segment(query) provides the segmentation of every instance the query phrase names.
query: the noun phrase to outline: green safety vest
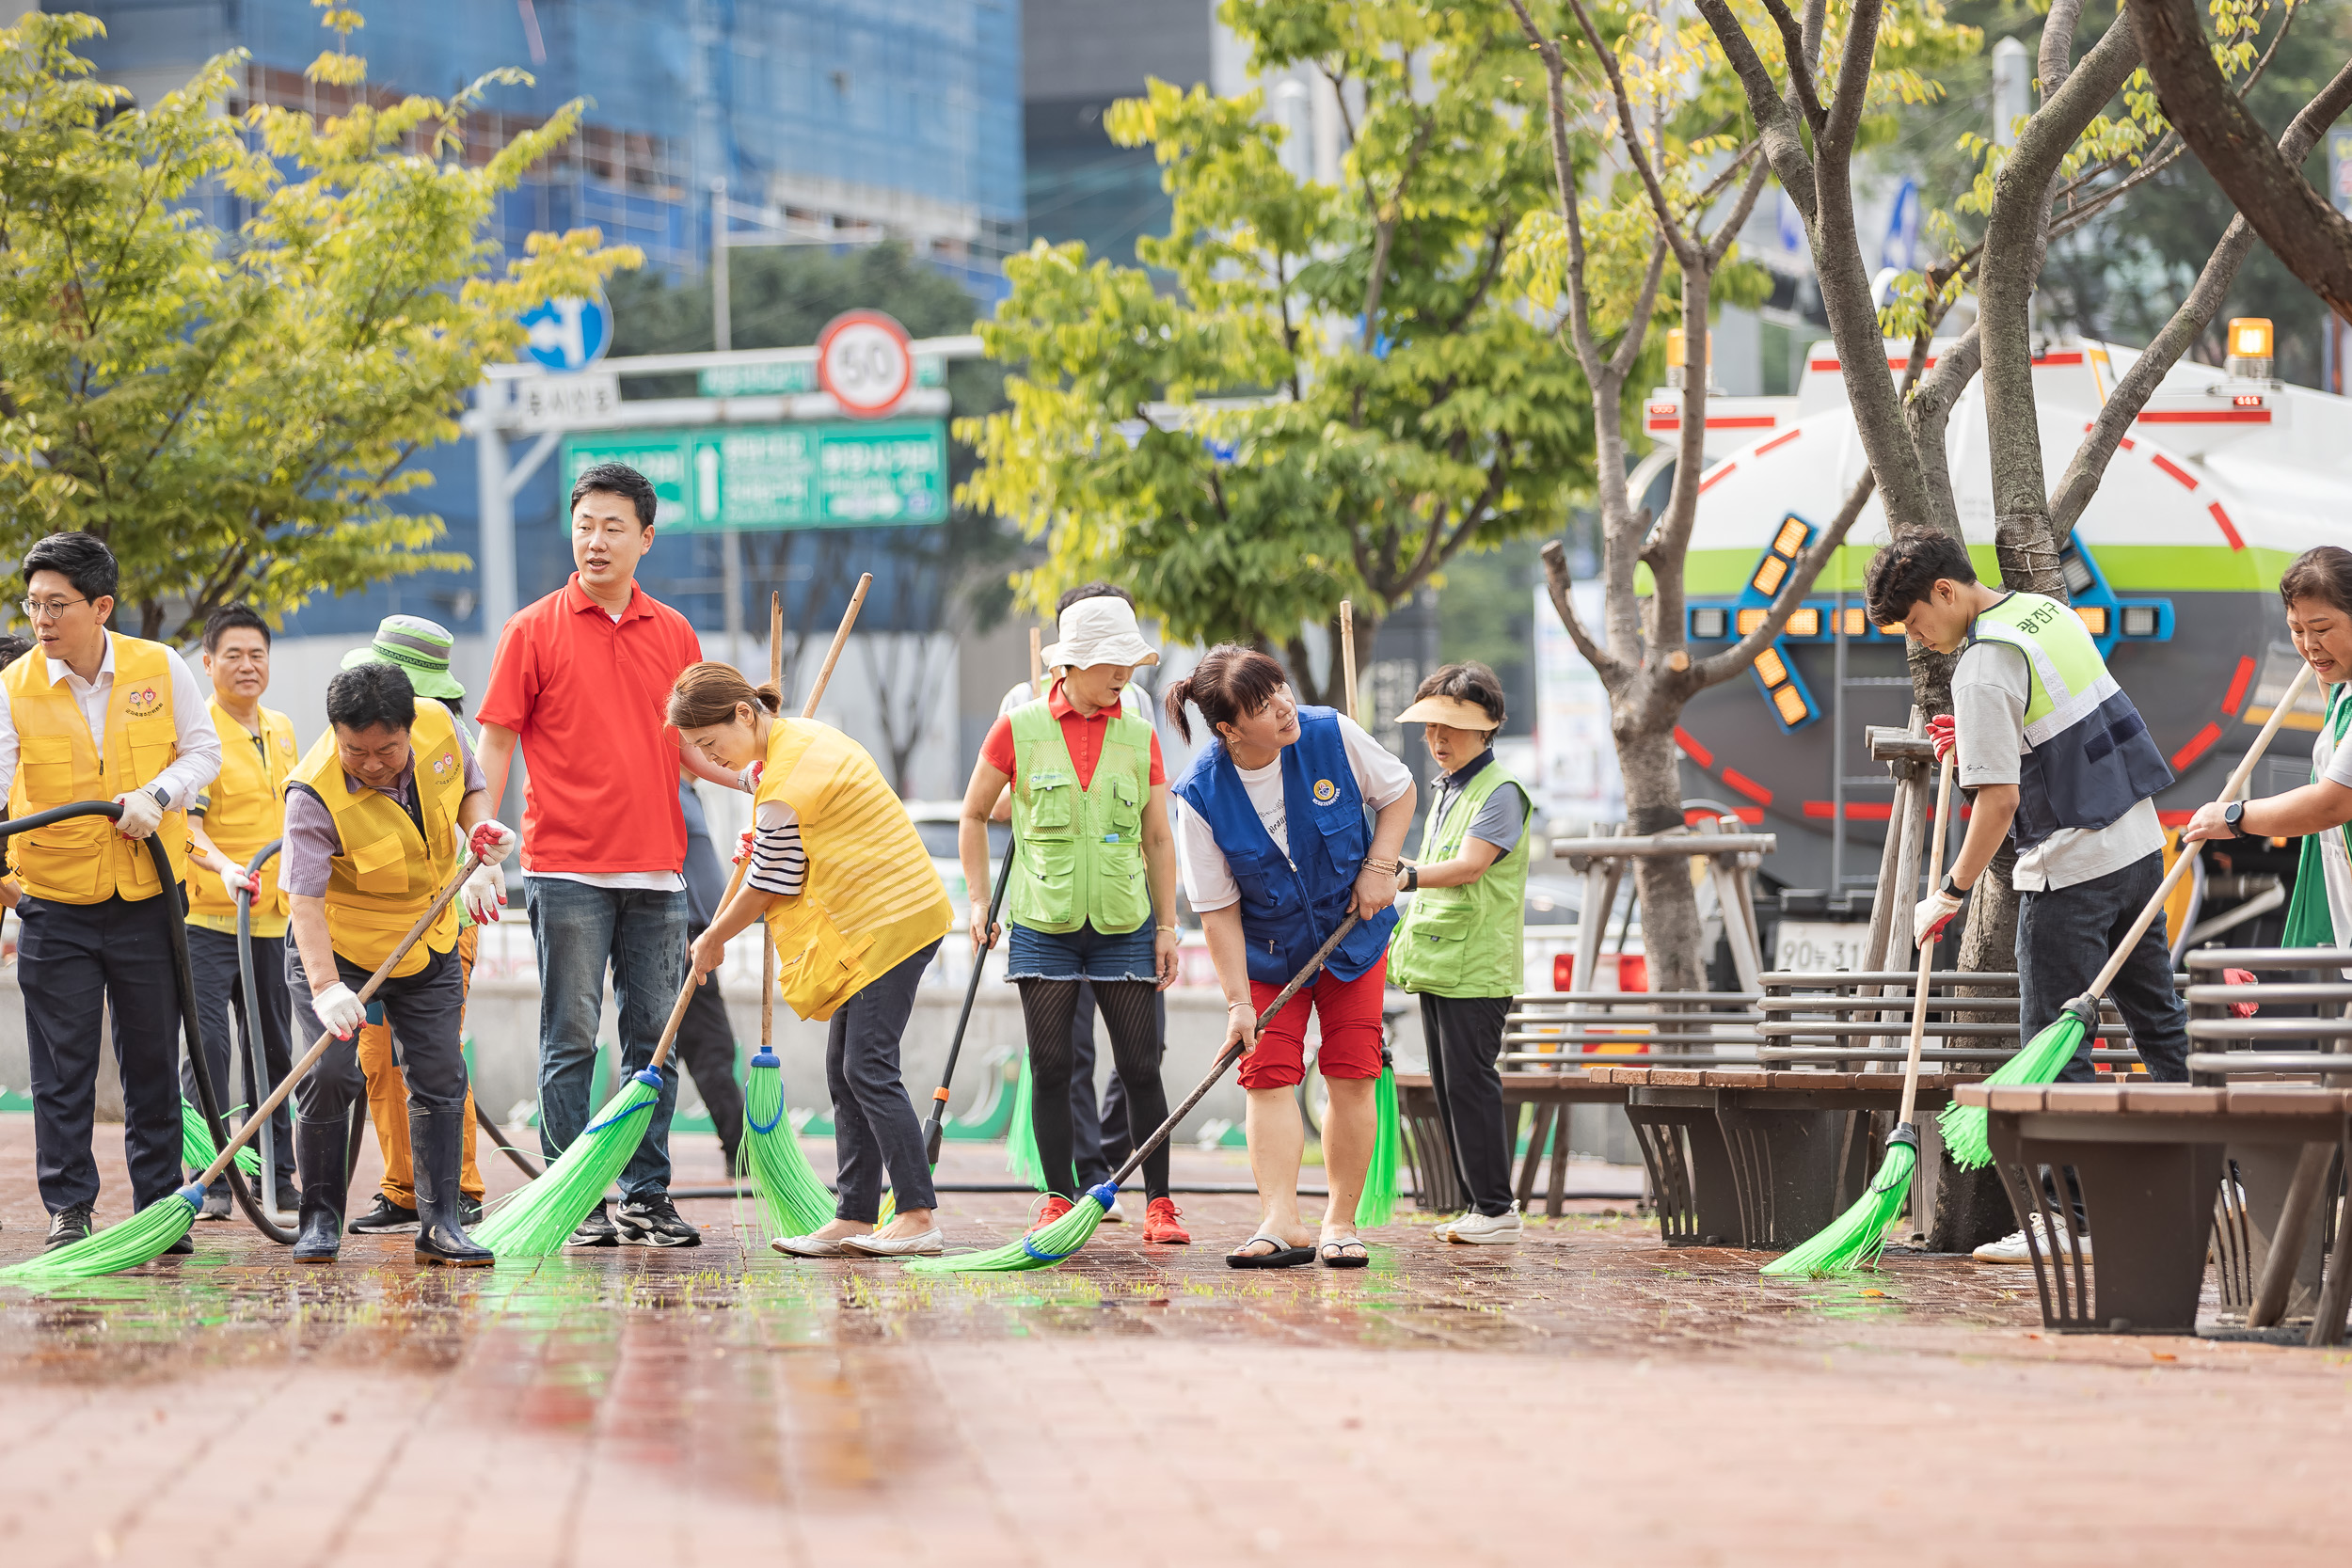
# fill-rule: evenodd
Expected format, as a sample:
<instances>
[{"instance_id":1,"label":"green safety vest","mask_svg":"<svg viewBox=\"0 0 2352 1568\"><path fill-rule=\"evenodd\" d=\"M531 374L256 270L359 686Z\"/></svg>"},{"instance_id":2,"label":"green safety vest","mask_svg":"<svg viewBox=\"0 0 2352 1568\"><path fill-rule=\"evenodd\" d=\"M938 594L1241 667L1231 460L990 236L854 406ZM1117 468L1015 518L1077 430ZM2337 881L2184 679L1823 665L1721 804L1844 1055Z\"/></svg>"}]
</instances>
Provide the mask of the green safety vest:
<instances>
[{"instance_id":1,"label":"green safety vest","mask_svg":"<svg viewBox=\"0 0 2352 1568\"><path fill-rule=\"evenodd\" d=\"M1494 997L1518 995L1523 981L1522 930L1531 839L1523 831L1518 842L1476 880L1461 886L1416 890L1391 943L1390 974L1405 990L1446 997ZM1484 804L1497 789L1518 782L1491 759L1449 805L1441 819L1434 815L1425 822L1419 863L1426 866L1454 858Z\"/></svg>"},{"instance_id":2,"label":"green safety vest","mask_svg":"<svg viewBox=\"0 0 2352 1568\"><path fill-rule=\"evenodd\" d=\"M1009 918L1017 925L1047 933L1069 932L1089 923L1105 935L1131 933L1150 918L1151 905L1141 845L1142 815L1150 795L1151 725L1123 712L1111 717L1090 785L1082 790L1059 722L1043 699L1022 705L1009 715L1017 764L1012 807L1016 847L1008 896Z\"/></svg>"}]
</instances>

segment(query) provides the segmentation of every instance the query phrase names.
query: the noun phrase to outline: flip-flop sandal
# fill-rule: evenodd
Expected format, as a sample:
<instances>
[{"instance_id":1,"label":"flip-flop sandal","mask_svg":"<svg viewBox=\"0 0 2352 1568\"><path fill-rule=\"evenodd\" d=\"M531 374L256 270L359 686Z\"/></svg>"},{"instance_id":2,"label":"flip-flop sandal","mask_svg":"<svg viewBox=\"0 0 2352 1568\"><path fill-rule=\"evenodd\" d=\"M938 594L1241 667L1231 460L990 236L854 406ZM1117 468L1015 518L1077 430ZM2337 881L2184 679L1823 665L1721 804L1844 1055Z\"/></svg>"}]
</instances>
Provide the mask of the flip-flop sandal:
<instances>
[{"instance_id":1,"label":"flip-flop sandal","mask_svg":"<svg viewBox=\"0 0 2352 1568\"><path fill-rule=\"evenodd\" d=\"M1315 1249L1304 1246L1292 1246L1277 1236L1259 1232L1243 1243L1242 1247L1247 1248L1263 1242L1273 1249L1260 1254L1237 1250L1227 1255L1225 1260L1229 1267L1236 1269L1276 1269L1295 1267L1311 1263L1315 1259Z\"/></svg>"},{"instance_id":2,"label":"flip-flop sandal","mask_svg":"<svg viewBox=\"0 0 2352 1568\"><path fill-rule=\"evenodd\" d=\"M1322 1266L1334 1269L1365 1268L1369 1263L1368 1248L1359 1238L1352 1235L1322 1242L1317 1250ZM1359 1249L1354 1255L1345 1251L1351 1247Z\"/></svg>"}]
</instances>

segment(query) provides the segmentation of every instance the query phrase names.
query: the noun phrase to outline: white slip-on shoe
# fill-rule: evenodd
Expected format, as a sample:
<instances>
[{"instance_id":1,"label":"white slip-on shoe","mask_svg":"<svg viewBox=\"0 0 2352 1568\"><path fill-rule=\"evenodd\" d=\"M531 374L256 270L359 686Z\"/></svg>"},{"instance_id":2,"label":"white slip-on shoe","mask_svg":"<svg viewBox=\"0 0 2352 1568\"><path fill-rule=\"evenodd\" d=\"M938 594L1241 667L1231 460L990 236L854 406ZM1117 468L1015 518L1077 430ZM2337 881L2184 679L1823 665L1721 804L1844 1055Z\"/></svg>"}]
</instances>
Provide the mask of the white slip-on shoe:
<instances>
[{"instance_id":1,"label":"white slip-on shoe","mask_svg":"<svg viewBox=\"0 0 2352 1568\"><path fill-rule=\"evenodd\" d=\"M2026 1229L2020 1229L2001 1239L1976 1248L1971 1257L1978 1262L2009 1265L2027 1265L2033 1261ZM2064 1227L2058 1229L2054 1247L2045 1237L2042 1217L2036 1213L2030 1221L2035 1238L2042 1243L2041 1249L2047 1257L2063 1258L2078 1243L2084 1262L2093 1258L2091 1238L2086 1231L2077 1239Z\"/></svg>"},{"instance_id":2,"label":"white slip-on shoe","mask_svg":"<svg viewBox=\"0 0 2352 1568\"><path fill-rule=\"evenodd\" d=\"M849 1251L841 1239L825 1238L812 1233L800 1236L774 1238L771 1243L773 1250L788 1256L803 1258L830 1258L847 1255Z\"/></svg>"},{"instance_id":3,"label":"white slip-on shoe","mask_svg":"<svg viewBox=\"0 0 2352 1568\"><path fill-rule=\"evenodd\" d=\"M1128 1221L1115 1196L1099 1223L1104 1224L1124 1224Z\"/></svg>"},{"instance_id":4,"label":"white slip-on shoe","mask_svg":"<svg viewBox=\"0 0 2352 1568\"><path fill-rule=\"evenodd\" d=\"M1523 1220L1515 1203L1512 1210L1503 1215L1486 1216L1473 1211L1458 1217L1441 1229L1443 1239L1454 1243L1470 1245L1510 1244L1518 1243L1523 1235Z\"/></svg>"},{"instance_id":5,"label":"white slip-on shoe","mask_svg":"<svg viewBox=\"0 0 2352 1568\"><path fill-rule=\"evenodd\" d=\"M880 1257L938 1256L944 1252L944 1233L938 1227L916 1235L899 1238L887 1238L873 1233L855 1235L844 1239L843 1244L848 1253Z\"/></svg>"}]
</instances>

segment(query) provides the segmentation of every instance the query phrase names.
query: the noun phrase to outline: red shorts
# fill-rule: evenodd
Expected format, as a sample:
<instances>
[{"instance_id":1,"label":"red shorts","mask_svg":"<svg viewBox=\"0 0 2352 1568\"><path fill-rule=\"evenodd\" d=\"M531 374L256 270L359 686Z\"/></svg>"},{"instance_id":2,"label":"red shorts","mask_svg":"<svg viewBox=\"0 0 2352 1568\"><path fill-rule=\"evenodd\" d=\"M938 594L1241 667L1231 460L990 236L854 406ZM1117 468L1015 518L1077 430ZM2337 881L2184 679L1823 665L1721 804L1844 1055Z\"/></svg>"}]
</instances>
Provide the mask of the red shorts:
<instances>
[{"instance_id":1,"label":"red shorts","mask_svg":"<svg viewBox=\"0 0 2352 1568\"><path fill-rule=\"evenodd\" d=\"M1386 956L1355 980L1340 981L1322 972L1262 1030L1257 1045L1241 1058L1239 1079L1245 1090L1295 1086L1303 1081L1305 1031L1311 1011L1321 1025L1317 1059L1320 1071L1327 1079L1375 1079L1381 1072ZM1282 990L1282 986L1251 980L1251 1001L1262 1012Z\"/></svg>"}]
</instances>

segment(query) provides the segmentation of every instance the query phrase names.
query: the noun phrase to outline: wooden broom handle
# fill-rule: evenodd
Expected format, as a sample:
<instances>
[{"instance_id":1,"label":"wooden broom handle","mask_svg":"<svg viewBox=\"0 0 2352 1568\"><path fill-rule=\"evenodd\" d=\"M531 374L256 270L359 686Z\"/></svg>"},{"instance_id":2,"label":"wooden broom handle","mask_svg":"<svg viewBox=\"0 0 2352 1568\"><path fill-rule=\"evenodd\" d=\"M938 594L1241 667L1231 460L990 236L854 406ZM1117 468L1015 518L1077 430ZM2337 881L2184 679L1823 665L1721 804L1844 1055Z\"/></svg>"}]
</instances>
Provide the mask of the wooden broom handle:
<instances>
[{"instance_id":1,"label":"wooden broom handle","mask_svg":"<svg viewBox=\"0 0 2352 1568\"><path fill-rule=\"evenodd\" d=\"M1934 945L1932 942L1920 946L1917 971L1899 1125L1911 1125L1915 1114ZM1947 837L1955 768L1955 753L1947 752L1942 763L1928 875L1931 883L1940 885Z\"/></svg>"},{"instance_id":2,"label":"wooden broom handle","mask_svg":"<svg viewBox=\"0 0 2352 1568\"><path fill-rule=\"evenodd\" d=\"M817 675L801 715L803 719L815 719L820 699L845 648L873 578L870 573L862 575L846 609L838 628Z\"/></svg>"},{"instance_id":3,"label":"wooden broom handle","mask_svg":"<svg viewBox=\"0 0 2352 1568\"><path fill-rule=\"evenodd\" d=\"M2112 953L2084 995L2094 1001L2104 995L2181 879L2186 874L2198 851L2186 845L2120 945ZM2254 765L2265 752L2290 709L2297 701L2311 673L2309 663L2302 663L2256 738L2227 781L2220 801L2226 804L2242 797Z\"/></svg>"},{"instance_id":4,"label":"wooden broom handle","mask_svg":"<svg viewBox=\"0 0 2352 1568\"><path fill-rule=\"evenodd\" d=\"M1045 694L1043 689L1044 673L1041 651L1041 631L1034 625L1029 631L1029 668L1033 695L1041 699Z\"/></svg>"},{"instance_id":5,"label":"wooden broom handle","mask_svg":"<svg viewBox=\"0 0 2352 1568\"><path fill-rule=\"evenodd\" d=\"M1343 599L1339 606L1339 615L1343 687L1343 713L1360 725L1361 720L1357 702L1357 663L1351 602Z\"/></svg>"},{"instance_id":6,"label":"wooden broom handle","mask_svg":"<svg viewBox=\"0 0 2352 1568\"><path fill-rule=\"evenodd\" d=\"M777 957L772 942L763 942L762 983L760 1015L760 1045L764 1053L771 1053L773 1037L775 984ZM771 592L770 632L770 654L771 684L782 689L782 615L780 592Z\"/></svg>"}]
</instances>

